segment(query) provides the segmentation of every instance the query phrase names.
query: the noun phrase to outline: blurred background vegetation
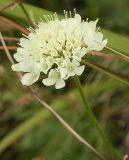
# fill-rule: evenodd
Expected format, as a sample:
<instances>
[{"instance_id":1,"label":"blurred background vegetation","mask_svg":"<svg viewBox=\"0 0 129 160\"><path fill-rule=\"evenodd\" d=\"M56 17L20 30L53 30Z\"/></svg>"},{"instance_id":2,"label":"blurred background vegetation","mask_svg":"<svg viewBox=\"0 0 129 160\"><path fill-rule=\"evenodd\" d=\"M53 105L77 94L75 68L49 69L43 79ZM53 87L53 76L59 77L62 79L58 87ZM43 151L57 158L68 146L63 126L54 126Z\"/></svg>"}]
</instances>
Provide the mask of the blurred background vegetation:
<instances>
[{"instance_id":1,"label":"blurred background vegetation","mask_svg":"<svg viewBox=\"0 0 129 160\"><path fill-rule=\"evenodd\" d=\"M113 0L52 0L54 1L48 0L46 1L42 0L36 1L38 0L25 0L23 1L37 6L42 7L45 9L52 11L62 14L64 9L70 11L71 11L75 8L76 8L78 13L80 13L83 18L87 18L87 17L91 20L96 20L94 19L99 18L99 22L104 28L108 28L114 31L124 33L122 34L129 33L129 26L128 28L129 22L129 1L127 0L117 0L119 1Z\"/></svg>"},{"instance_id":2,"label":"blurred background vegetation","mask_svg":"<svg viewBox=\"0 0 129 160\"><path fill-rule=\"evenodd\" d=\"M57 120L46 111L42 107L30 94L25 88L21 86L14 73L11 69L4 52L0 49L0 139L3 140L5 150L0 156L0 160L87 160L91 159L95 160L97 159L88 149L86 150L71 136L65 130L57 121ZM129 153L129 88L128 86L97 71L87 66L86 68L86 72L81 78L90 106L92 106L95 115L114 145L122 155ZM54 12L62 14L64 9L67 10L73 10L75 7L77 11L84 19L88 17L91 21L99 17L99 25L104 28L128 37L129 31L129 0L52 0L54 1L48 0L24 0L23 2ZM102 153L109 157L111 159L107 153L102 143L95 130L89 122L85 115L79 98L77 93L74 89L74 85L72 80L68 80L66 89L56 90L52 87L46 87L41 84L41 80L33 86L37 91L51 106L55 108L64 119L90 143ZM129 73L129 65L116 57L111 58L99 57L95 56L93 57L89 57L91 61L96 62L106 67L128 75ZM21 33L7 26L7 28L0 27L0 29L5 36L20 37ZM8 2L3 0L0 4L1 9ZM29 24L20 21L21 24L27 27ZM8 45L17 44L17 42L8 42ZM2 26L1 20L0 22L0 26ZM11 51L12 55L15 51ZM13 16L11 18L16 19Z\"/></svg>"}]
</instances>

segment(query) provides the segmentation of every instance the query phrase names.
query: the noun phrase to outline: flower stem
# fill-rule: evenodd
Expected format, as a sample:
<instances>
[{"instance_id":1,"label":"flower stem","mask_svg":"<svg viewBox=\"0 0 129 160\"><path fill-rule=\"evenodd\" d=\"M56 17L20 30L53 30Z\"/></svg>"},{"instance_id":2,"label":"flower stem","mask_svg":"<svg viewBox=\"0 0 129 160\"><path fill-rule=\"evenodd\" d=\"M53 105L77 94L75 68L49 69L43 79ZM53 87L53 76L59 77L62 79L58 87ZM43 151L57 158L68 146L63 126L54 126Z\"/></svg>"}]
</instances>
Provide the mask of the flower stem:
<instances>
[{"instance_id":1,"label":"flower stem","mask_svg":"<svg viewBox=\"0 0 129 160\"><path fill-rule=\"evenodd\" d=\"M115 160L122 160L121 156L120 155L114 148L105 135L102 129L96 119L93 113L92 112L90 107L89 106L85 97L85 94L84 93L79 79L78 76L75 76L74 79L76 85L82 100L85 111L90 121L94 127L95 127L103 141L105 145L105 146L107 149L112 155L113 157L114 155Z\"/></svg>"},{"instance_id":2,"label":"flower stem","mask_svg":"<svg viewBox=\"0 0 129 160\"><path fill-rule=\"evenodd\" d=\"M29 15L22 2L20 0L19 4L25 15L27 19L31 26L35 28L34 24Z\"/></svg>"}]
</instances>

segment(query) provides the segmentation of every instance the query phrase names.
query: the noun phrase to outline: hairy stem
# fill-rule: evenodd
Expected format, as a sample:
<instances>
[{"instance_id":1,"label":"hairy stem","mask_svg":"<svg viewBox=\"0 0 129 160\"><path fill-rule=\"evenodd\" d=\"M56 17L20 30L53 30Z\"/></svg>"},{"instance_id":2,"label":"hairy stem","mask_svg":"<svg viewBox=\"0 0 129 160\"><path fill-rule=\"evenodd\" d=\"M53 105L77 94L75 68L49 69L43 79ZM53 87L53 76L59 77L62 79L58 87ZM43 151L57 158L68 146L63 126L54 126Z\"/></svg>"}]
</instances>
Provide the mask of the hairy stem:
<instances>
[{"instance_id":1,"label":"hairy stem","mask_svg":"<svg viewBox=\"0 0 129 160\"><path fill-rule=\"evenodd\" d=\"M76 85L78 90L83 103L84 108L87 115L90 121L94 127L95 127L103 141L105 145L105 146L107 149L112 155L117 160L122 160L121 156L119 154L114 148L105 135L103 131L100 126L91 110L91 108L89 106L85 97L85 94L84 93L79 79L78 76L75 76L74 79L74 81Z\"/></svg>"}]
</instances>

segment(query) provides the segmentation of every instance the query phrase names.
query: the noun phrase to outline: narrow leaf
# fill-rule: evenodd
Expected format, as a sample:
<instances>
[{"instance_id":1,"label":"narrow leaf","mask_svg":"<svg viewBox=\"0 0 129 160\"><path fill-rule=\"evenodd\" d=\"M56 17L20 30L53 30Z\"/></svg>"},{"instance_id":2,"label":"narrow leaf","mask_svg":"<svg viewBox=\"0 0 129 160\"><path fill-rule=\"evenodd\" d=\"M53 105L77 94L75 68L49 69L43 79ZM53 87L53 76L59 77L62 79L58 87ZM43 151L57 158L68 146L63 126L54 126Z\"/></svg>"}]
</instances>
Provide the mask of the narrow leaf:
<instances>
[{"instance_id":1,"label":"narrow leaf","mask_svg":"<svg viewBox=\"0 0 129 160\"><path fill-rule=\"evenodd\" d=\"M129 77L120 73L114 71L106 68L97 64L84 60L82 60L82 63L91 67L95 69L100 71L105 74L122 82L125 84L129 85Z\"/></svg>"}]
</instances>

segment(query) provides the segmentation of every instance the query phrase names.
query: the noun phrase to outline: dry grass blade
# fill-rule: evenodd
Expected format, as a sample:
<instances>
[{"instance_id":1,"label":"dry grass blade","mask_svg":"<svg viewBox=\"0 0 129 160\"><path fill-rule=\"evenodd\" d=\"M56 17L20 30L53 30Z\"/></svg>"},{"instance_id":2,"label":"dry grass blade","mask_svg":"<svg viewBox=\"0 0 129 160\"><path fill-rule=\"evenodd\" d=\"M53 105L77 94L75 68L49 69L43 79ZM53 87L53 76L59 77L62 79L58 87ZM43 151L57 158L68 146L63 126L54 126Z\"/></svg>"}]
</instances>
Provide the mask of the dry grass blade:
<instances>
[{"instance_id":1,"label":"dry grass blade","mask_svg":"<svg viewBox=\"0 0 129 160\"><path fill-rule=\"evenodd\" d=\"M129 160L129 155L125 155L123 159L124 160Z\"/></svg>"},{"instance_id":2,"label":"dry grass blade","mask_svg":"<svg viewBox=\"0 0 129 160\"><path fill-rule=\"evenodd\" d=\"M7 46L8 50L12 50L16 51L17 47L18 46ZM4 47L2 46L0 46L0 50L4 50Z\"/></svg>"},{"instance_id":3,"label":"dry grass blade","mask_svg":"<svg viewBox=\"0 0 129 160\"><path fill-rule=\"evenodd\" d=\"M1 42L3 46L6 53L7 57L12 65L13 63L14 65L14 62L7 48L8 47L4 47L6 46L4 39L2 38L2 34L0 32L0 36Z\"/></svg>"},{"instance_id":4,"label":"dry grass blade","mask_svg":"<svg viewBox=\"0 0 129 160\"><path fill-rule=\"evenodd\" d=\"M122 53L114 49L107 46L105 48L111 51L124 60L128 62L129 62L129 56Z\"/></svg>"},{"instance_id":5,"label":"dry grass blade","mask_svg":"<svg viewBox=\"0 0 129 160\"><path fill-rule=\"evenodd\" d=\"M63 118L53 109L42 99L41 99L33 89L32 87L27 87L32 94L38 102L50 112L64 127L69 133L73 135L73 137L77 140L87 148L91 150L99 159L104 160L106 159L95 149L85 140L74 130L66 123L68 122L65 122ZM4 39L3 40L2 35L0 32L0 38L3 46L5 50L5 52L7 56L7 57L11 64L14 64L14 62L9 52L9 51L6 46ZM21 80L21 75L22 74L18 75Z\"/></svg>"},{"instance_id":6,"label":"dry grass blade","mask_svg":"<svg viewBox=\"0 0 129 160\"><path fill-rule=\"evenodd\" d=\"M104 67L100 65L96 64L92 62L87 61L83 59L82 62L82 63L91 67L95 69L100 71L105 74L122 82L128 85L129 85L129 77L127 75L119 73L110 69Z\"/></svg>"},{"instance_id":7,"label":"dry grass blade","mask_svg":"<svg viewBox=\"0 0 129 160\"><path fill-rule=\"evenodd\" d=\"M118 57L114 57L116 56L110 53L97 52L96 53L94 50L93 55L103 57L114 59Z\"/></svg>"},{"instance_id":8,"label":"dry grass blade","mask_svg":"<svg viewBox=\"0 0 129 160\"><path fill-rule=\"evenodd\" d=\"M11 37L5 36L3 37L4 41L19 41L19 38Z\"/></svg>"},{"instance_id":9,"label":"dry grass blade","mask_svg":"<svg viewBox=\"0 0 129 160\"><path fill-rule=\"evenodd\" d=\"M10 28L10 27L18 30L23 33L28 35L29 33L29 31L24 27L13 20L9 18L8 17L1 14L0 15L0 25L2 25Z\"/></svg>"},{"instance_id":10,"label":"dry grass blade","mask_svg":"<svg viewBox=\"0 0 129 160\"><path fill-rule=\"evenodd\" d=\"M62 118L48 105L44 100L40 99L40 97L36 94L32 88L33 87L29 87L29 88L33 95L41 105L42 103L43 107L44 105L46 109L55 117L57 118L55 119L59 119L58 120L67 130L68 131L81 143L87 148L88 147L93 153L97 155L99 159L104 159L102 160L106 159L97 151L87 142L76 132L65 122L63 118Z\"/></svg>"},{"instance_id":11,"label":"dry grass blade","mask_svg":"<svg viewBox=\"0 0 129 160\"><path fill-rule=\"evenodd\" d=\"M3 7L0 8L0 11L3 11L7 9L12 9L16 7L19 3L21 0L13 0L13 1L7 4Z\"/></svg>"}]
</instances>

